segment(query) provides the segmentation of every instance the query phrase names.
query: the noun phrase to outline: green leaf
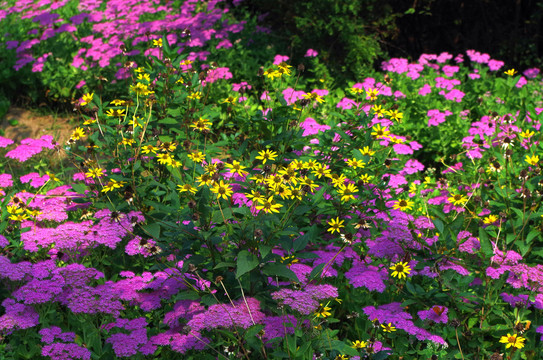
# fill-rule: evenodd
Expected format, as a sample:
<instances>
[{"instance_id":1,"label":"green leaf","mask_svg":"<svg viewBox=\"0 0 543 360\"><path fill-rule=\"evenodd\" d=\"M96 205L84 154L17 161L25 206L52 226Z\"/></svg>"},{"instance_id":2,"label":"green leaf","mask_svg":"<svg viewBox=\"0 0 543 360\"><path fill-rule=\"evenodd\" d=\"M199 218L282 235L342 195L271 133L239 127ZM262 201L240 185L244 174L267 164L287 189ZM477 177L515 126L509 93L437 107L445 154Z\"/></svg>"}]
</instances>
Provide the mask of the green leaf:
<instances>
[{"instance_id":1,"label":"green leaf","mask_svg":"<svg viewBox=\"0 0 543 360\"><path fill-rule=\"evenodd\" d=\"M487 257L491 257L493 254L493 250L492 245L485 230L483 228L479 228L479 239L481 244L481 248L483 252Z\"/></svg>"},{"instance_id":2,"label":"green leaf","mask_svg":"<svg viewBox=\"0 0 543 360\"><path fill-rule=\"evenodd\" d=\"M253 269L258 266L259 262L258 258L253 254L250 253L246 250L242 250L238 255L236 263L237 265L236 278L240 278L240 277Z\"/></svg>"},{"instance_id":3,"label":"green leaf","mask_svg":"<svg viewBox=\"0 0 543 360\"><path fill-rule=\"evenodd\" d=\"M320 277L321 274L323 269L326 264L324 263L320 263L322 264L317 265L311 272L308 278L310 280L311 280L317 277Z\"/></svg>"},{"instance_id":4,"label":"green leaf","mask_svg":"<svg viewBox=\"0 0 543 360\"><path fill-rule=\"evenodd\" d=\"M89 188L85 185L80 183L73 183L71 186L73 190L79 194L84 194L86 189Z\"/></svg>"},{"instance_id":5,"label":"green leaf","mask_svg":"<svg viewBox=\"0 0 543 360\"><path fill-rule=\"evenodd\" d=\"M160 225L157 223L150 223L152 224L147 224L142 227L145 232L151 236L156 240L159 239L160 235Z\"/></svg>"},{"instance_id":6,"label":"green leaf","mask_svg":"<svg viewBox=\"0 0 543 360\"><path fill-rule=\"evenodd\" d=\"M299 282L299 280L294 272L288 268L285 264L277 263L267 263L262 269L262 270L265 275L272 276L279 276L287 278L292 281L295 282Z\"/></svg>"},{"instance_id":7,"label":"green leaf","mask_svg":"<svg viewBox=\"0 0 543 360\"><path fill-rule=\"evenodd\" d=\"M317 232L317 226L313 225L306 233L295 240L294 241L292 249L295 253L296 252L303 250L307 245L309 241L314 239Z\"/></svg>"}]
</instances>

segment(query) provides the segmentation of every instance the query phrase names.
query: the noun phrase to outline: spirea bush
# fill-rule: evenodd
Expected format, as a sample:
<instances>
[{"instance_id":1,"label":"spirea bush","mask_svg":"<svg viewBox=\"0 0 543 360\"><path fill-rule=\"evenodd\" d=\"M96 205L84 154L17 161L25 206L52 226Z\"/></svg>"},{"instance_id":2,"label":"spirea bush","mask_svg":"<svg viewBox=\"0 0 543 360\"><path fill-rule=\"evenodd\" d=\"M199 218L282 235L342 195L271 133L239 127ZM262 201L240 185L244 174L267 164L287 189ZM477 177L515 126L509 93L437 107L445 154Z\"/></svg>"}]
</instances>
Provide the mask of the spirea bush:
<instances>
[{"instance_id":1,"label":"spirea bush","mask_svg":"<svg viewBox=\"0 0 543 360\"><path fill-rule=\"evenodd\" d=\"M114 99L90 89L77 100L80 121L66 144L58 144L50 135L18 142L0 136L0 150L4 160L0 177L0 302L0 356L6 359L240 359L537 359L541 357L543 292L542 239L541 111L538 70L532 68L520 75L484 54L466 52L471 64L449 54L425 54L415 63L393 58L383 64L383 74L354 80L347 90L315 85L319 56L309 48L306 67L291 63L282 53L268 59L251 83L225 65L190 57L190 51L174 46L166 35L154 40L145 61L127 69L124 92ZM44 167L43 160L57 160L58 166Z\"/></svg>"}]
</instances>

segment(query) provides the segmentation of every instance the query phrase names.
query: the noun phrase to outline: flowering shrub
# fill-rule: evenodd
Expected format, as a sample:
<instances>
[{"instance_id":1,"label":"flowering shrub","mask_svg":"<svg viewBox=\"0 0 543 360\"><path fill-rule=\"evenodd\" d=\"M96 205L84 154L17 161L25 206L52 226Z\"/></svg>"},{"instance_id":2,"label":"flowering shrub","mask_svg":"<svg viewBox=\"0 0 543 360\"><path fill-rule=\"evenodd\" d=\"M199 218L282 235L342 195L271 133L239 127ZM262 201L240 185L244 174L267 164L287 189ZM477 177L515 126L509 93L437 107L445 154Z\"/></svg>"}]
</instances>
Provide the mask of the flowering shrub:
<instances>
[{"instance_id":1,"label":"flowering shrub","mask_svg":"<svg viewBox=\"0 0 543 360\"><path fill-rule=\"evenodd\" d=\"M520 76L484 54L469 51L470 67L450 54L424 55L413 65L402 59L391 59L383 64L384 74L354 81L348 89L329 88L304 76L283 54L267 60L254 84L229 68L195 57L165 34L154 41L146 60L136 67L127 67L124 93L112 99L92 91L80 95L77 109L80 120L67 144L57 144L50 135L17 143L0 136L0 150L5 164L0 175L0 303L0 354L7 359L111 359L115 358L262 359L361 359L481 358L537 359L541 350L543 297L541 176L541 107L536 93L540 75L533 68ZM65 153L66 161L46 170L38 161ZM313 65L318 66L318 54L308 52Z\"/></svg>"}]
</instances>

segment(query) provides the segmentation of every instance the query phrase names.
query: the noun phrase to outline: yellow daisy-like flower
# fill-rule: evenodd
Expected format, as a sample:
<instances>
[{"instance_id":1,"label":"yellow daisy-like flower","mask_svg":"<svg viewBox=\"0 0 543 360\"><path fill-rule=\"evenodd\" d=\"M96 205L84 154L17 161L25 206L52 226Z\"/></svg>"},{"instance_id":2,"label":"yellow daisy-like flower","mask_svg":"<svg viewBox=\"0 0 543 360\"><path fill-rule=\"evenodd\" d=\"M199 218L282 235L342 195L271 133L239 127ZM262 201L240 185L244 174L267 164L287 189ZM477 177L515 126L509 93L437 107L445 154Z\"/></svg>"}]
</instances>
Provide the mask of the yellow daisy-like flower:
<instances>
[{"instance_id":1,"label":"yellow daisy-like flower","mask_svg":"<svg viewBox=\"0 0 543 360\"><path fill-rule=\"evenodd\" d=\"M401 123L401 121L403 117L403 113L401 113L397 110L389 110L388 112L387 110L387 115L392 119L397 121Z\"/></svg>"},{"instance_id":2,"label":"yellow daisy-like flower","mask_svg":"<svg viewBox=\"0 0 543 360\"><path fill-rule=\"evenodd\" d=\"M296 187L290 187L290 199L292 200L296 199L301 201L303 196L303 192L300 186Z\"/></svg>"},{"instance_id":3,"label":"yellow daisy-like flower","mask_svg":"<svg viewBox=\"0 0 543 360\"><path fill-rule=\"evenodd\" d=\"M143 146L142 147L142 153L145 154L151 153L151 152L156 154L156 153L159 149L159 148L152 145L145 145Z\"/></svg>"},{"instance_id":4,"label":"yellow daisy-like flower","mask_svg":"<svg viewBox=\"0 0 543 360\"><path fill-rule=\"evenodd\" d=\"M232 96L229 96L229 97L222 101L221 103L228 103L233 105L237 102L237 98Z\"/></svg>"},{"instance_id":5,"label":"yellow daisy-like flower","mask_svg":"<svg viewBox=\"0 0 543 360\"><path fill-rule=\"evenodd\" d=\"M200 117L200 118L192 123L192 124L188 126L195 129L194 130L202 131L206 130L210 130L210 126L213 124L207 119L205 119Z\"/></svg>"},{"instance_id":6,"label":"yellow daisy-like flower","mask_svg":"<svg viewBox=\"0 0 543 360\"><path fill-rule=\"evenodd\" d=\"M344 224L344 220L340 220L339 217L334 218L336 219L330 219L332 220L326 223L331 226L326 230L332 233L330 234L332 234L337 231L338 233L342 231L339 230L344 227L343 222Z\"/></svg>"},{"instance_id":7,"label":"yellow daisy-like flower","mask_svg":"<svg viewBox=\"0 0 543 360\"><path fill-rule=\"evenodd\" d=\"M260 200L265 200L265 197L257 191L251 190L251 193L246 195L247 198L252 200L254 204L254 202L260 202Z\"/></svg>"},{"instance_id":8,"label":"yellow daisy-like flower","mask_svg":"<svg viewBox=\"0 0 543 360\"><path fill-rule=\"evenodd\" d=\"M144 80L148 82L150 82L150 75L146 73L142 73L144 74L138 74L137 79L140 80Z\"/></svg>"},{"instance_id":9,"label":"yellow daisy-like flower","mask_svg":"<svg viewBox=\"0 0 543 360\"><path fill-rule=\"evenodd\" d=\"M362 182L366 184L370 182L372 180L373 176L371 176L368 174L364 174L359 177L359 178Z\"/></svg>"},{"instance_id":10,"label":"yellow daisy-like flower","mask_svg":"<svg viewBox=\"0 0 543 360\"><path fill-rule=\"evenodd\" d=\"M217 198L222 198L226 200L232 195L233 191L229 185L225 184L223 180L222 179L219 183L215 183L211 189L211 192L217 194Z\"/></svg>"},{"instance_id":11,"label":"yellow daisy-like flower","mask_svg":"<svg viewBox=\"0 0 543 360\"><path fill-rule=\"evenodd\" d=\"M143 67L139 67L133 70L137 73L140 73L145 71L145 68Z\"/></svg>"},{"instance_id":12,"label":"yellow daisy-like flower","mask_svg":"<svg viewBox=\"0 0 543 360\"><path fill-rule=\"evenodd\" d=\"M504 74L508 75L509 76L514 76L517 72L514 68L512 69L510 69L504 72Z\"/></svg>"},{"instance_id":13,"label":"yellow daisy-like flower","mask_svg":"<svg viewBox=\"0 0 543 360\"><path fill-rule=\"evenodd\" d=\"M524 343L527 339L523 337L516 334L510 335L508 332L507 336L502 336L500 339L500 343L502 343L506 344L506 349L512 347L519 349L523 348L525 344Z\"/></svg>"},{"instance_id":14,"label":"yellow daisy-like flower","mask_svg":"<svg viewBox=\"0 0 543 360\"><path fill-rule=\"evenodd\" d=\"M534 131L526 130L522 132L519 135L524 138L531 138L535 133Z\"/></svg>"},{"instance_id":15,"label":"yellow daisy-like flower","mask_svg":"<svg viewBox=\"0 0 543 360\"><path fill-rule=\"evenodd\" d=\"M319 179L323 176L328 177L328 176L331 172L331 170L326 167L326 165L321 164L316 168L314 169L312 173Z\"/></svg>"},{"instance_id":16,"label":"yellow daisy-like flower","mask_svg":"<svg viewBox=\"0 0 543 360\"><path fill-rule=\"evenodd\" d=\"M448 198L449 203L450 203L456 206L460 206L464 204L468 201L468 198L465 196L460 194L456 194Z\"/></svg>"},{"instance_id":17,"label":"yellow daisy-like flower","mask_svg":"<svg viewBox=\"0 0 543 360\"><path fill-rule=\"evenodd\" d=\"M363 169L364 168L366 164L361 160L358 160L354 158L352 159L348 159L347 161L347 165L352 168L355 169L359 168Z\"/></svg>"},{"instance_id":18,"label":"yellow daisy-like flower","mask_svg":"<svg viewBox=\"0 0 543 360\"><path fill-rule=\"evenodd\" d=\"M529 164L535 166L539 161L539 156L535 155L532 155L531 157L528 155L526 155L525 161Z\"/></svg>"},{"instance_id":19,"label":"yellow daisy-like flower","mask_svg":"<svg viewBox=\"0 0 543 360\"><path fill-rule=\"evenodd\" d=\"M270 68L265 71L264 71L263 75L264 75L273 80L274 77L279 77L282 75L275 70Z\"/></svg>"},{"instance_id":20,"label":"yellow daisy-like flower","mask_svg":"<svg viewBox=\"0 0 543 360\"><path fill-rule=\"evenodd\" d=\"M324 101L324 100L321 96L314 92L312 93L305 93L307 94L303 95L303 98L307 99L311 101L316 101L319 103L323 103Z\"/></svg>"},{"instance_id":21,"label":"yellow daisy-like flower","mask_svg":"<svg viewBox=\"0 0 543 360\"><path fill-rule=\"evenodd\" d=\"M187 155L192 161L196 163L200 163L204 161L202 160L205 160L205 156L202 152L198 151L197 152L191 153Z\"/></svg>"},{"instance_id":22,"label":"yellow daisy-like flower","mask_svg":"<svg viewBox=\"0 0 543 360\"><path fill-rule=\"evenodd\" d=\"M84 175L88 178L98 178L104 175L104 170L100 168L90 168L89 171Z\"/></svg>"},{"instance_id":23,"label":"yellow daisy-like flower","mask_svg":"<svg viewBox=\"0 0 543 360\"><path fill-rule=\"evenodd\" d=\"M181 193L185 192L189 192L193 194L194 194L197 192L197 188L193 186L190 184L186 184L182 185L177 185L178 191Z\"/></svg>"},{"instance_id":24,"label":"yellow daisy-like flower","mask_svg":"<svg viewBox=\"0 0 543 360\"><path fill-rule=\"evenodd\" d=\"M213 184L213 180L210 174L203 174L196 178L196 179L199 183L198 187L205 185L210 186Z\"/></svg>"},{"instance_id":25,"label":"yellow daisy-like flower","mask_svg":"<svg viewBox=\"0 0 543 360\"><path fill-rule=\"evenodd\" d=\"M394 264L388 269L394 270L391 274L392 277L398 277L399 279L406 278L406 275L410 275L411 269L407 262L398 262Z\"/></svg>"},{"instance_id":26,"label":"yellow daisy-like flower","mask_svg":"<svg viewBox=\"0 0 543 360\"><path fill-rule=\"evenodd\" d=\"M192 64L194 62L191 60L187 60L189 59L185 60L181 62L180 61L180 65L184 66L188 66Z\"/></svg>"},{"instance_id":27,"label":"yellow daisy-like flower","mask_svg":"<svg viewBox=\"0 0 543 360\"><path fill-rule=\"evenodd\" d=\"M79 140L80 139L86 135L84 129L79 127L78 127L72 132L71 139L75 140Z\"/></svg>"},{"instance_id":28,"label":"yellow daisy-like flower","mask_svg":"<svg viewBox=\"0 0 543 360\"><path fill-rule=\"evenodd\" d=\"M243 177L244 176L248 174L248 171L244 170L247 167L240 165L242 164L238 161L235 160L231 163L233 164L226 163L226 167L227 167L230 169L230 173L237 173L238 175Z\"/></svg>"},{"instance_id":29,"label":"yellow daisy-like flower","mask_svg":"<svg viewBox=\"0 0 543 360\"><path fill-rule=\"evenodd\" d=\"M262 160L262 164L266 164L267 160L274 161L277 156L277 153L274 151L269 150L271 149L267 149L264 151L260 151L258 152L259 156L256 156L255 159L260 160Z\"/></svg>"},{"instance_id":30,"label":"yellow daisy-like flower","mask_svg":"<svg viewBox=\"0 0 543 360\"><path fill-rule=\"evenodd\" d=\"M101 191L106 193L115 189L120 188L126 183L125 181L121 181L119 182L114 179L110 179L106 185L105 185Z\"/></svg>"},{"instance_id":31,"label":"yellow daisy-like flower","mask_svg":"<svg viewBox=\"0 0 543 360\"><path fill-rule=\"evenodd\" d=\"M162 47L163 45L162 38L161 38L157 40L153 40L153 46L158 47Z\"/></svg>"},{"instance_id":32,"label":"yellow daisy-like flower","mask_svg":"<svg viewBox=\"0 0 543 360\"><path fill-rule=\"evenodd\" d=\"M300 182L301 186L305 186L305 185L309 186L311 192L313 192L318 185L311 179L306 176L307 177L302 178Z\"/></svg>"},{"instance_id":33,"label":"yellow daisy-like flower","mask_svg":"<svg viewBox=\"0 0 543 360\"><path fill-rule=\"evenodd\" d=\"M359 151L360 151L362 155L372 156L376 153L374 152L376 151L370 150L368 146L366 146L362 149L359 149Z\"/></svg>"},{"instance_id":34,"label":"yellow daisy-like flower","mask_svg":"<svg viewBox=\"0 0 543 360\"><path fill-rule=\"evenodd\" d=\"M376 125L372 127L372 130L371 135L377 139L380 139L385 137L389 135L390 133L391 132L386 129L388 128L382 128L380 124L376 124Z\"/></svg>"},{"instance_id":35,"label":"yellow daisy-like flower","mask_svg":"<svg viewBox=\"0 0 543 360\"><path fill-rule=\"evenodd\" d=\"M133 126L134 129L140 127L144 128L143 127L143 118L139 117L133 116L131 120L129 121L129 125Z\"/></svg>"},{"instance_id":36,"label":"yellow daisy-like flower","mask_svg":"<svg viewBox=\"0 0 543 360\"><path fill-rule=\"evenodd\" d=\"M413 209L414 202L409 200L403 200L403 199L395 202L394 206L393 204L393 209L398 209L402 211L411 210Z\"/></svg>"},{"instance_id":37,"label":"yellow daisy-like flower","mask_svg":"<svg viewBox=\"0 0 543 360\"><path fill-rule=\"evenodd\" d=\"M350 183L346 186L342 183L339 187L338 193L341 197L341 201L344 202L355 199L354 194L358 192L358 189L354 184Z\"/></svg>"},{"instance_id":38,"label":"yellow daisy-like flower","mask_svg":"<svg viewBox=\"0 0 543 360\"><path fill-rule=\"evenodd\" d=\"M489 215L483 219L483 223L487 225L493 224L499 220L499 217L496 215Z\"/></svg>"},{"instance_id":39,"label":"yellow daisy-like flower","mask_svg":"<svg viewBox=\"0 0 543 360\"><path fill-rule=\"evenodd\" d=\"M349 90L351 93L356 95L357 94L362 94L365 90L362 88L355 87L351 87Z\"/></svg>"},{"instance_id":40,"label":"yellow daisy-like flower","mask_svg":"<svg viewBox=\"0 0 543 360\"><path fill-rule=\"evenodd\" d=\"M261 210L262 210L266 213L271 213L276 212L274 213L279 213L278 209L282 207L282 205L280 204L275 203L275 202L272 195L267 199L260 199L262 198L257 199L260 204L256 206L256 209Z\"/></svg>"},{"instance_id":41,"label":"yellow daisy-like flower","mask_svg":"<svg viewBox=\"0 0 543 360\"><path fill-rule=\"evenodd\" d=\"M331 180L333 186L336 187L340 187L343 185L344 185L346 179L347 179L345 175L343 174L331 174L329 177Z\"/></svg>"},{"instance_id":42,"label":"yellow daisy-like flower","mask_svg":"<svg viewBox=\"0 0 543 360\"><path fill-rule=\"evenodd\" d=\"M127 103L123 100L116 99L111 102L114 106L122 106L126 104Z\"/></svg>"},{"instance_id":43,"label":"yellow daisy-like flower","mask_svg":"<svg viewBox=\"0 0 543 360\"><path fill-rule=\"evenodd\" d=\"M293 67L289 65L285 62L282 62L278 64L277 67L281 70L287 75L289 75L291 74L291 70L289 70Z\"/></svg>"},{"instance_id":44,"label":"yellow daisy-like flower","mask_svg":"<svg viewBox=\"0 0 543 360\"><path fill-rule=\"evenodd\" d=\"M187 96L187 98L193 100L197 100L201 98L201 93L199 92L194 92Z\"/></svg>"},{"instance_id":45,"label":"yellow daisy-like flower","mask_svg":"<svg viewBox=\"0 0 543 360\"><path fill-rule=\"evenodd\" d=\"M52 173L47 171L46 173L49 177L50 182L51 181L60 182L60 179L56 177L56 175Z\"/></svg>"},{"instance_id":46,"label":"yellow daisy-like flower","mask_svg":"<svg viewBox=\"0 0 543 360\"><path fill-rule=\"evenodd\" d=\"M125 109L109 109L106 111L106 115L112 117L121 117L125 116Z\"/></svg>"},{"instance_id":47,"label":"yellow daisy-like flower","mask_svg":"<svg viewBox=\"0 0 543 360\"><path fill-rule=\"evenodd\" d=\"M353 340L351 347L357 349L361 349L367 346L367 342L358 340L354 341Z\"/></svg>"},{"instance_id":48,"label":"yellow daisy-like flower","mask_svg":"<svg viewBox=\"0 0 543 360\"><path fill-rule=\"evenodd\" d=\"M130 90L136 94L138 96L146 96L155 92L150 90L149 89L148 85L139 82L134 85L130 85Z\"/></svg>"},{"instance_id":49,"label":"yellow daisy-like flower","mask_svg":"<svg viewBox=\"0 0 543 360\"><path fill-rule=\"evenodd\" d=\"M366 99L368 99L372 101L375 101L377 98L378 93L379 95L379 90L377 89L368 89L366 92Z\"/></svg>"},{"instance_id":50,"label":"yellow daisy-like flower","mask_svg":"<svg viewBox=\"0 0 543 360\"><path fill-rule=\"evenodd\" d=\"M383 330L383 332L388 332L390 333L396 331L396 328L390 323L386 324L381 324L381 326Z\"/></svg>"},{"instance_id":51,"label":"yellow daisy-like flower","mask_svg":"<svg viewBox=\"0 0 543 360\"><path fill-rule=\"evenodd\" d=\"M119 145L123 145L132 146L135 142L135 140L133 139L128 138L124 138L123 140L119 142Z\"/></svg>"},{"instance_id":52,"label":"yellow daisy-like flower","mask_svg":"<svg viewBox=\"0 0 543 360\"><path fill-rule=\"evenodd\" d=\"M80 104L82 106L84 106L88 104L92 101L94 94L95 93L87 93L82 96L82 100Z\"/></svg>"},{"instance_id":53,"label":"yellow daisy-like flower","mask_svg":"<svg viewBox=\"0 0 543 360\"><path fill-rule=\"evenodd\" d=\"M331 315L331 311L330 313L331 308L326 306L322 304L320 304L319 309L315 312L315 316L318 318L322 317L323 318L327 317Z\"/></svg>"},{"instance_id":54,"label":"yellow daisy-like flower","mask_svg":"<svg viewBox=\"0 0 543 360\"><path fill-rule=\"evenodd\" d=\"M167 153L162 153L157 155L157 160L159 164L164 164L168 165L172 164L173 159L171 155Z\"/></svg>"},{"instance_id":55,"label":"yellow daisy-like flower","mask_svg":"<svg viewBox=\"0 0 543 360\"><path fill-rule=\"evenodd\" d=\"M381 105L374 105L372 108L373 111L375 116L379 117L377 118L381 118L385 115L386 111L387 110L383 109Z\"/></svg>"}]
</instances>

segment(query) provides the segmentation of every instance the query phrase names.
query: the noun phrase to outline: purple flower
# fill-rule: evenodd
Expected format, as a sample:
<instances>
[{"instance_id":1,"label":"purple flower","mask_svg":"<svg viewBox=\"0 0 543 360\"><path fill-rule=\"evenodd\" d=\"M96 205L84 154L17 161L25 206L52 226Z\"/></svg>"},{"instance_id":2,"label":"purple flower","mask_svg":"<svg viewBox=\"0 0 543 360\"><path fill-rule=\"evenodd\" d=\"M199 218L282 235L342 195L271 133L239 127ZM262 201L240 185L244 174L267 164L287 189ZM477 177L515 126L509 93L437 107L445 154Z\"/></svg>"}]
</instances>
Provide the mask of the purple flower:
<instances>
[{"instance_id":1,"label":"purple flower","mask_svg":"<svg viewBox=\"0 0 543 360\"><path fill-rule=\"evenodd\" d=\"M422 96L425 96L431 93L431 86L429 84L425 84L422 88L419 89L418 94Z\"/></svg>"},{"instance_id":2,"label":"purple flower","mask_svg":"<svg viewBox=\"0 0 543 360\"><path fill-rule=\"evenodd\" d=\"M89 360L91 359L91 352L87 349L74 343L53 343L48 345L43 346L42 351L42 355L50 357L53 360L70 360L74 359Z\"/></svg>"},{"instance_id":3,"label":"purple flower","mask_svg":"<svg viewBox=\"0 0 543 360\"><path fill-rule=\"evenodd\" d=\"M419 317L423 320L427 319L437 323L442 323L446 324L448 322L448 318L447 314L449 309L443 306L435 305L428 310L424 310L420 311L417 313Z\"/></svg>"},{"instance_id":4,"label":"purple flower","mask_svg":"<svg viewBox=\"0 0 543 360\"><path fill-rule=\"evenodd\" d=\"M314 57L318 56L318 52L317 51L312 49L308 49L305 54L304 57Z\"/></svg>"},{"instance_id":5,"label":"purple flower","mask_svg":"<svg viewBox=\"0 0 543 360\"><path fill-rule=\"evenodd\" d=\"M331 129L331 127L327 125L321 125L316 122L315 119L308 117L299 125L304 131L302 135L303 136L315 135L322 131L323 132L327 130Z\"/></svg>"},{"instance_id":6,"label":"purple flower","mask_svg":"<svg viewBox=\"0 0 543 360\"><path fill-rule=\"evenodd\" d=\"M21 141L21 145L14 149L8 152L5 156L6 157L18 160L20 162L24 162L33 156L41 152L44 148L53 149L54 147L52 143L53 137L49 135L45 135L38 139L32 139L28 138Z\"/></svg>"},{"instance_id":7,"label":"purple flower","mask_svg":"<svg viewBox=\"0 0 543 360\"><path fill-rule=\"evenodd\" d=\"M349 283L355 287L364 287L371 291L375 291L382 293L387 288L384 282L388 277L388 272L386 268L379 267L371 265L368 266L360 261L356 260L353 264L352 268L345 273L345 277L349 280Z\"/></svg>"},{"instance_id":8,"label":"purple flower","mask_svg":"<svg viewBox=\"0 0 543 360\"><path fill-rule=\"evenodd\" d=\"M0 136L0 148L4 148L14 143L14 141L10 139Z\"/></svg>"},{"instance_id":9,"label":"purple flower","mask_svg":"<svg viewBox=\"0 0 543 360\"><path fill-rule=\"evenodd\" d=\"M9 334L13 330L30 328L39 324L39 316L33 307L18 303L16 303L13 299L7 298L2 303L2 305L5 309L5 314L0 317L0 333L6 332Z\"/></svg>"},{"instance_id":10,"label":"purple flower","mask_svg":"<svg viewBox=\"0 0 543 360\"><path fill-rule=\"evenodd\" d=\"M11 174L0 174L0 188L9 187L10 187L13 185L12 176Z\"/></svg>"},{"instance_id":11,"label":"purple flower","mask_svg":"<svg viewBox=\"0 0 543 360\"><path fill-rule=\"evenodd\" d=\"M277 55L274 57L274 61L273 64L276 65L280 64L281 62L285 62L289 60L289 56Z\"/></svg>"},{"instance_id":12,"label":"purple flower","mask_svg":"<svg viewBox=\"0 0 543 360\"><path fill-rule=\"evenodd\" d=\"M445 117L452 114L453 113L447 110L446 111L442 113L437 109L432 109L434 110L430 110L427 112L427 116L431 119L428 120L428 126L437 126L442 123L446 120Z\"/></svg>"},{"instance_id":13,"label":"purple flower","mask_svg":"<svg viewBox=\"0 0 543 360\"><path fill-rule=\"evenodd\" d=\"M496 71L503 67L504 65L504 61L494 60L493 59L488 61L488 66L490 71Z\"/></svg>"},{"instance_id":14,"label":"purple flower","mask_svg":"<svg viewBox=\"0 0 543 360\"><path fill-rule=\"evenodd\" d=\"M538 68L532 68L525 70L523 73L525 76L531 79L535 78L539 75L540 71L540 69Z\"/></svg>"}]
</instances>

